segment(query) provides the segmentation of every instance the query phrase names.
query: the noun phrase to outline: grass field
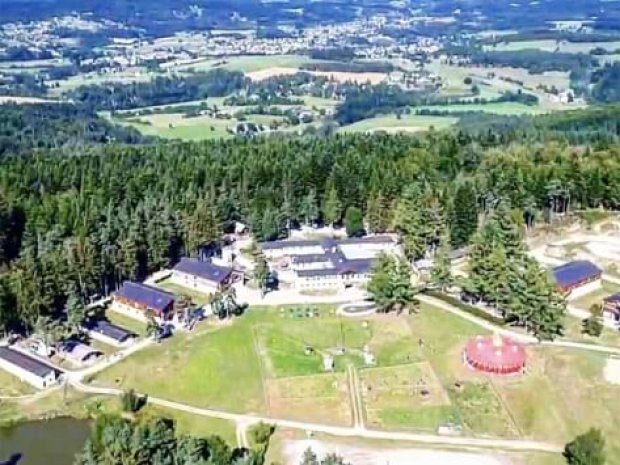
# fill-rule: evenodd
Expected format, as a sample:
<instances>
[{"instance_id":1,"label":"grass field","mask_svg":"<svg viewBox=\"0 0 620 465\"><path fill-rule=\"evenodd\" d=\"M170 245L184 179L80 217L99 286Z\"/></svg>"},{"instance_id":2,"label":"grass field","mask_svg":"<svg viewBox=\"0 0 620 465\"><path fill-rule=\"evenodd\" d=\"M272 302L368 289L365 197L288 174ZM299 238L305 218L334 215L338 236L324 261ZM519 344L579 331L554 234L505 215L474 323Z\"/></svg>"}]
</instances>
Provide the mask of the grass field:
<instances>
[{"instance_id":1,"label":"grass field","mask_svg":"<svg viewBox=\"0 0 620 465\"><path fill-rule=\"evenodd\" d=\"M246 56L230 57L222 59L208 59L175 67L176 71L180 71L192 69L196 71L207 71L217 67L233 71L240 71L246 73L254 72L269 68L277 67L286 68L298 68L303 64L312 62L313 60L306 56L298 55L272 55L270 56Z\"/></svg>"},{"instance_id":2,"label":"grass field","mask_svg":"<svg viewBox=\"0 0 620 465\"><path fill-rule=\"evenodd\" d=\"M0 369L0 397L5 396L19 396L31 394L36 390L29 385L21 381L16 377L2 369Z\"/></svg>"},{"instance_id":3,"label":"grass field","mask_svg":"<svg viewBox=\"0 0 620 465\"><path fill-rule=\"evenodd\" d=\"M338 425L346 425L351 423L351 410L349 406L349 393L346 374L338 373L333 374L329 373L309 376L303 376L266 380L267 401L270 414L277 417L285 417L302 421L321 422Z\"/></svg>"},{"instance_id":4,"label":"grass field","mask_svg":"<svg viewBox=\"0 0 620 465\"><path fill-rule=\"evenodd\" d=\"M419 429L435 430L439 425L451 417L457 418L457 411L451 406L449 398L428 362L418 363L393 367L368 369L360 371L361 388L366 411L366 419L369 426L380 428L396 428L404 426Z\"/></svg>"},{"instance_id":5,"label":"grass field","mask_svg":"<svg viewBox=\"0 0 620 465\"><path fill-rule=\"evenodd\" d=\"M111 323L115 324L132 331L142 337L146 335L146 328L147 324L125 315L109 309L106 312L106 318L110 320Z\"/></svg>"},{"instance_id":6,"label":"grass field","mask_svg":"<svg viewBox=\"0 0 620 465\"><path fill-rule=\"evenodd\" d=\"M604 298L609 296L620 292L620 285L615 284L608 282L603 281L601 288L596 290L576 299L570 301L570 304L574 306L588 311L593 304L602 304Z\"/></svg>"},{"instance_id":7,"label":"grass field","mask_svg":"<svg viewBox=\"0 0 620 465\"><path fill-rule=\"evenodd\" d=\"M169 280L158 282L157 286L162 288L175 294L178 296L186 296L191 298L194 304L201 306L209 303L210 299L210 295L199 292L174 283Z\"/></svg>"},{"instance_id":8,"label":"grass field","mask_svg":"<svg viewBox=\"0 0 620 465\"><path fill-rule=\"evenodd\" d=\"M599 47L611 52L620 49L620 41L604 42L569 42L563 41L559 43L554 40L533 40L529 41L523 41L501 42L493 46L486 46L484 50L493 51L516 51L530 49L553 52L557 51L567 53L579 53L588 54L593 49Z\"/></svg>"},{"instance_id":9,"label":"grass field","mask_svg":"<svg viewBox=\"0 0 620 465\"><path fill-rule=\"evenodd\" d=\"M538 106L530 106L515 102L502 102L498 103L478 104L473 103L463 104L444 105L420 107L416 107L416 110L425 110L453 112L482 112L501 115L533 115L545 113L543 109Z\"/></svg>"},{"instance_id":10,"label":"grass field","mask_svg":"<svg viewBox=\"0 0 620 465\"><path fill-rule=\"evenodd\" d=\"M205 115L186 119L180 112L172 114L158 114L148 115L127 119L113 119L116 123L133 127L143 134L162 137L170 139L193 140L219 139L233 137L226 129L235 129L236 119L220 119ZM247 115L247 121L267 126L274 120L282 121L284 117L267 115Z\"/></svg>"},{"instance_id":11,"label":"grass field","mask_svg":"<svg viewBox=\"0 0 620 465\"><path fill-rule=\"evenodd\" d=\"M349 365L357 366L367 422L370 427L385 429L406 429L434 431L439 424L459 423L467 435L517 437L563 443L591 426L599 426L606 434L611 465L620 464L620 438L616 434L616 424L620 414L620 406L617 402L620 387L607 384L602 377L605 355L549 347L528 349L527 373L523 376L506 378L485 377L462 365L462 351L467 339L486 332L471 323L424 304L419 313L411 316L378 315L362 319L346 319L336 316L332 307L319 305L320 316L308 317L304 313L274 308L254 308L231 324L213 323L200 325L193 333L177 335L170 340L129 357L97 377L94 383L135 388L148 394L200 406L218 408L239 412L252 412L286 418L346 425L351 423L350 396L347 369ZM346 355L337 357L335 373L324 374L320 355L341 344L346 347ZM359 350L366 346L376 355L377 367L364 367ZM311 345L318 354L306 356L303 349Z\"/></svg>"},{"instance_id":12,"label":"grass field","mask_svg":"<svg viewBox=\"0 0 620 465\"><path fill-rule=\"evenodd\" d=\"M399 119L394 115L386 115L367 119L345 126L340 129L341 132L370 132L383 131L391 133L408 132L418 132L430 130L432 128L439 130L449 127L457 122L459 118L412 115L404 115Z\"/></svg>"}]
</instances>

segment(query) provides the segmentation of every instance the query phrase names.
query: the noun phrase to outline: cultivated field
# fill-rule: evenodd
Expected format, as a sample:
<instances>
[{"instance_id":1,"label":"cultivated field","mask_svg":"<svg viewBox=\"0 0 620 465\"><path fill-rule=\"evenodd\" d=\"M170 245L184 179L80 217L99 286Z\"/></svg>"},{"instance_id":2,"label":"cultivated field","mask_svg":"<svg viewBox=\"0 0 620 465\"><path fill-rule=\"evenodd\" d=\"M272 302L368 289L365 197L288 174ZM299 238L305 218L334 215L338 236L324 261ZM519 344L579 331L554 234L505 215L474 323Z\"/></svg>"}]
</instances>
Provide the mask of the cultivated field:
<instances>
[{"instance_id":1,"label":"cultivated field","mask_svg":"<svg viewBox=\"0 0 620 465\"><path fill-rule=\"evenodd\" d=\"M593 48L603 48L609 52L613 52L620 49L620 41L604 42L573 42L550 40L531 40L529 41L519 41L503 42L493 45L485 46L485 50L492 51L514 51L530 49L553 52L557 51L565 53L579 53L588 54Z\"/></svg>"},{"instance_id":2,"label":"cultivated field","mask_svg":"<svg viewBox=\"0 0 620 465\"><path fill-rule=\"evenodd\" d=\"M467 112L481 112L502 115L533 115L546 113L540 106L530 106L515 102L500 102L498 103L476 104L477 103L457 104L443 105L416 107L415 110L419 110L442 111L454 113Z\"/></svg>"},{"instance_id":3,"label":"cultivated field","mask_svg":"<svg viewBox=\"0 0 620 465\"><path fill-rule=\"evenodd\" d=\"M439 130L449 127L457 122L459 118L415 115L403 115L400 119L393 115L385 115L363 120L341 128L341 132L370 132L383 131L391 133L410 132L417 132L426 131L432 128ZM437 110L442 110L444 107L436 107Z\"/></svg>"},{"instance_id":4,"label":"cultivated field","mask_svg":"<svg viewBox=\"0 0 620 465\"><path fill-rule=\"evenodd\" d=\"M178 71L188 70L201 71L207 71L218 67L233 71L240 71L245 73L249 73L271 68L288 68L297 69L302 65L314 61L310 58L302 55L271 55L267 56L245 56L231 57L220 59L207 59L170 67Z\"/></svg>"},{"instance_id":5,"label":"cultivated field","mask_svg":"<svg viewBox=\"0 0 620 465\"><path fill-rule=\"evenodd\" d=\"M368 83L375 85L380 83L386 80L388 76L386 73L370 72L335 72L313 71L303 70L298 68L284 67L271 67L252 72L246 73L247 77L255 81L259 81L267 79L274 76L293 75L299 72L307 73L315 76L324 77L342 83L349 82L353 82L361 84Z\"/></svg>"}]
</instances>

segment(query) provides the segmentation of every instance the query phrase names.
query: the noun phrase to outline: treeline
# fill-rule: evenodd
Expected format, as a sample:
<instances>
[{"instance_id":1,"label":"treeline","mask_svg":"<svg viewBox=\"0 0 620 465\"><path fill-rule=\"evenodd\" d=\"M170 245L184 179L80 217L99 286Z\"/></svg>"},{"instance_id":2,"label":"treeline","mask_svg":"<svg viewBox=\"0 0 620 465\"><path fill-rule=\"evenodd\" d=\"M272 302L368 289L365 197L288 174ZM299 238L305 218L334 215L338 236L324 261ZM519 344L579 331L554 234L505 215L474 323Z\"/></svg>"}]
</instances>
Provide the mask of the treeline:
<instances>
[{"instance_id":1,"label":"treeline","mask_svg":"<svg viewBox=\"0 0 620 465\"><path fill-rule=\"evenodd\" d=\"M0 155L30 152L34 150L50 148L71 147L75 151L80 146L91 143L104 143L115 142L133 144L149 140L133 129L115 126L93 113L71 104L50 103L48 104L8 104L0 105Z\"/></svg>"},{"instance_id":2,"label":"treeline","mask_svg":"<svg viewBox=\"0 0 620 465\"><path fill-rule=\"evenodd\" d=\"M601 32L579 32L563 30L554 30L547 28L540 28L542 29L524 30L515 33L507 34L503 34L480 41L483 43L494 44L524 41L545 40L556 40L558 43L562 41L573 43L608 42L614 42L620 40L620 35Z\"/></svg>"},{"instance_id":3,"label":"treeline","mask_svg":"<svg viewBox=\"0 0 620 465\"><path fill-rule=\"evenodd\" d=\"M461 113L458 125L459 129L470 135L478 138L481 143L493 145L503 143L558 139L565 140L573 144L595 143L599 145L617 142L620 137L620 105L608 105L579 110L560 112L537 116L503 116L480 113L471 114ZM445 115L440 111L424 111L419 114Z\"/></svg>"},{"instance_id":4,"label":"treeline","mask_svg":"<svg viewBox=\"0 0 620 465\"><path fill-rule=\"evenodd\" d=\"M200 464L227 465L264 465L265 445L259 444L253 449L233 448L220 437L213 435L204 438L186 434L178 434L174 420L158 417L146 417L134 420L115 415L100 415L93 423L90 436L75 461L74 465L132 465L155 464L196 465Z\"/></svg>"},{"instance_id":5,"label":"treeline","mask_svg":"<svg viewBox=\"0 0 620 465\"><path fill-rule=\"evenodd\" d=\"M598 103L620 103L620 65L619 61L614 63L594 72L591 80L593 84L590 94L592 100Z\"/></svg>"},{"instance_id":6,"label":"treeline","mask_svg":"<svg viewBox=\"0 0 620 465\"><path fill-rule=\"evenodd\" d=\"M182 102L204 99L208 97L223 97L243 87L247 81L242 72L233 72L221 69L217 69L204 73L199 73L188 76L168 77L159 76L149 82L120 83L112 82L102 84L82 86L65 93L65 97L93 111L104 110L114 111L158 105L165 105Z\"/></svg>"},{"instance_id":7,"label":"treeline","mask_svg":"<svg viewBox=\"0 0 620 465\"><path fill-rule=\"evenodd\" d=\"M246 222L258 240L286 237L288 226L303 223L340 223L354 212L365 217L369 232L400 231L411 259L423 255L425 245L437 243L438 225L447 226L454 246L466 245L475 229L476 216L487 209L491 198L505 198L518 211L525 209L540 218L547 207L551 185L568 188L573 208L620 208L620 143L577 148L562 143L502 144L499 134L493 144L487 132L477 137L462 132L432 134L422 137L366 135L295 139L287 138L132 146L110 145L59 150L18 157L5 157L0 163L0 265L7 271L0 276L0 328L30 328L42 317L57 318L64 314L68 289L76 289L81 298L111 292L125 279L139 280L156 270L173 265L182 255L194 255L199 244L217 238L233 220ZM403 198L414 186L419 195Z\"/></svg>"},{"instance_id":8,"label":"treeline","mask_svg":"<svg viewBox=\"0 0 620 465\"><path fill-rule=\"evenodd\" d=\"M549 52L533 49L529 50L508 51L474 52L470 57L472 63L476 65L487 66L515 67L528 69L532 73L541 73L551 71L570 71L576 69L586 69L598 65L598 61L592 56L584 54L579 54L555 52Z\"/></svg>"}]
</instances>

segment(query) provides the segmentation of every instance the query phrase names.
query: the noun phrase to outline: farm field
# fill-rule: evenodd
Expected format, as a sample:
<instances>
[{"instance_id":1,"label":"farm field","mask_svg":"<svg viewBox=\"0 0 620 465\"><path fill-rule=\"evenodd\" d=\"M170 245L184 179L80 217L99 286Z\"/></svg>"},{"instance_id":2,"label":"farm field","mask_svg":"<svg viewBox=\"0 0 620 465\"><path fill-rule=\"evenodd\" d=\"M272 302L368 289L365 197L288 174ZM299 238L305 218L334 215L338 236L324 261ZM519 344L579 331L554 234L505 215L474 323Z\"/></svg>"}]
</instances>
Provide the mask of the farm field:
<instances>
[{"instance_id":1,"label":"farm field","mask_svg":"<svg viewBox=\"0 0 620 465\"><path fill-rule=\"evenodd\" d=\"M620 41L602 42L574 42L562 41L558 43L556 40L532 40L528 41L521 41L501 42L495 45L484 46L485 51L515 51L529 49L535 49L545 51L553 52L557 51L567 53L579 53L588 54L593 48L602 48L610 52L620 49Z\"/></svg>"},{"instance_id":2,"label":"farm field","mask_svg":"<svg viewBox=\"0 0 620 465\"><path fill-rule=\"evenodd\" d=\"M536 89L539 85L546 86L550 88L554 86L559 89L568 89L570 84L568 72L560 72L556 71L537 74L530 74L528 70L524 68L498 67L458 66L443 63L438 60L434 60L426 65L427 69L440 75L447 81L448 89L452 89L459 92L468 91L470 87L463 84L463 80L467 77L480 80L486 80L497 87L499 79L490 78L490 74L501 77L523 82L525 88L532 89ZM505 85L511 86L513 90L517 90L520 86L516 84L499 81Z\"/></svg>"},{"instance_id":3,"label":"farm field","mask_svg":"<svg viewBox=\"0 0 620 465\"><path fill-rule=\"evenodd\" d=\"M290 68L294 69L298 68L303 64L312 62L313 60L307 56L297 55L263 55L259 56L243 56L231 57L220 59L213 59L211 58L178 66L169 66L179 71L194 69L194 71L207 71L214 68L220 68L232 71L240 71L246 73L254 72L269 68Z\"/></svg>"},{"instance_id":4,"label":"farm field","mask_svg":"<svg viewBox=\"0 0 620 465\"><path fill-rule=\"evenodd\" d=\"M477 104L475 103L459 104L428 106L416 107L415 110L419 110L442 111L454 113L467 112L482 112L501 115L533 115L545 113L545 111L539 106L530 106L515 102L500 102L498 103Z\"/></svg>"},{"instance_id":5,"label":"farm field","mask_svg":"<svg viewBox=\"0 0 620 465\"><path fill-rule=\"evenodd\" d=\"M50 89L49 93L54 96L58 96L63 93L84 85L98 85L107 82L129 83L136 82L145 82L153 79L159 74L151 72L147 72L145 69L140 68L136 69L130 69L119 73L101 74L82 74L70 77L66 79L48 82Z\"/></svg>"},{"instance_id":6,"label":"farm field","mask_svg":"<svg viewBox=\"0 0 620 465\"><path fill-rule=\"evenodd\" d=\"M429 130L431 127L435 129L443 129L449 127L457 122L459 118L448 117L413 115L403 115L400 120L394 115L387 115L366 119L340 128L340 132L367 132L384 131L392 133L407 132L417 132Z\"/></svg>"},{"instance_id":7,"label":"farm field","mask_svg":"<svg viewBox=\"0 0 620 465\"><path fill-rule=\"evenodd\" d=\"M194 140L215 139L226 138L232 135L225 130L231 125L231 120L219 119L207 116L203 116L191 118L185 118L179 113L173 114L157 114L128 119L113 119L116 123L133 127L145 135L157 136L170 139Z\"/></svg>"}]
</instances>

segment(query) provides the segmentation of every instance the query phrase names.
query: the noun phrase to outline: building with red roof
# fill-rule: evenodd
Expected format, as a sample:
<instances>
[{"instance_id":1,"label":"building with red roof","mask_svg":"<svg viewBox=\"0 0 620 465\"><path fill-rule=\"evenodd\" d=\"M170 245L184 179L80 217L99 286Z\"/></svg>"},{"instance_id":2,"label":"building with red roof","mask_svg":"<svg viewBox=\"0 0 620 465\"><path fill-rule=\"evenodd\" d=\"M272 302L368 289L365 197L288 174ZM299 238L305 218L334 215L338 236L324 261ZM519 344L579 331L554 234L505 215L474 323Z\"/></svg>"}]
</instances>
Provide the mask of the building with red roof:
<instances>
[{"instance_id":1,"label":"building with red roof","mask_svg":"<svg viewBox=\"0 0 620 465\"><path fill-rule=\"evenodd\" d=\"M519 374L524 371L526 364L526 353L524 347L512 339L506 338L496 334L493 336L479 336L470 340L467 344L463 354L464 362L470 367L478 371L491 374L502 375L510 375Z\"/></svg>"}]
</instances>

